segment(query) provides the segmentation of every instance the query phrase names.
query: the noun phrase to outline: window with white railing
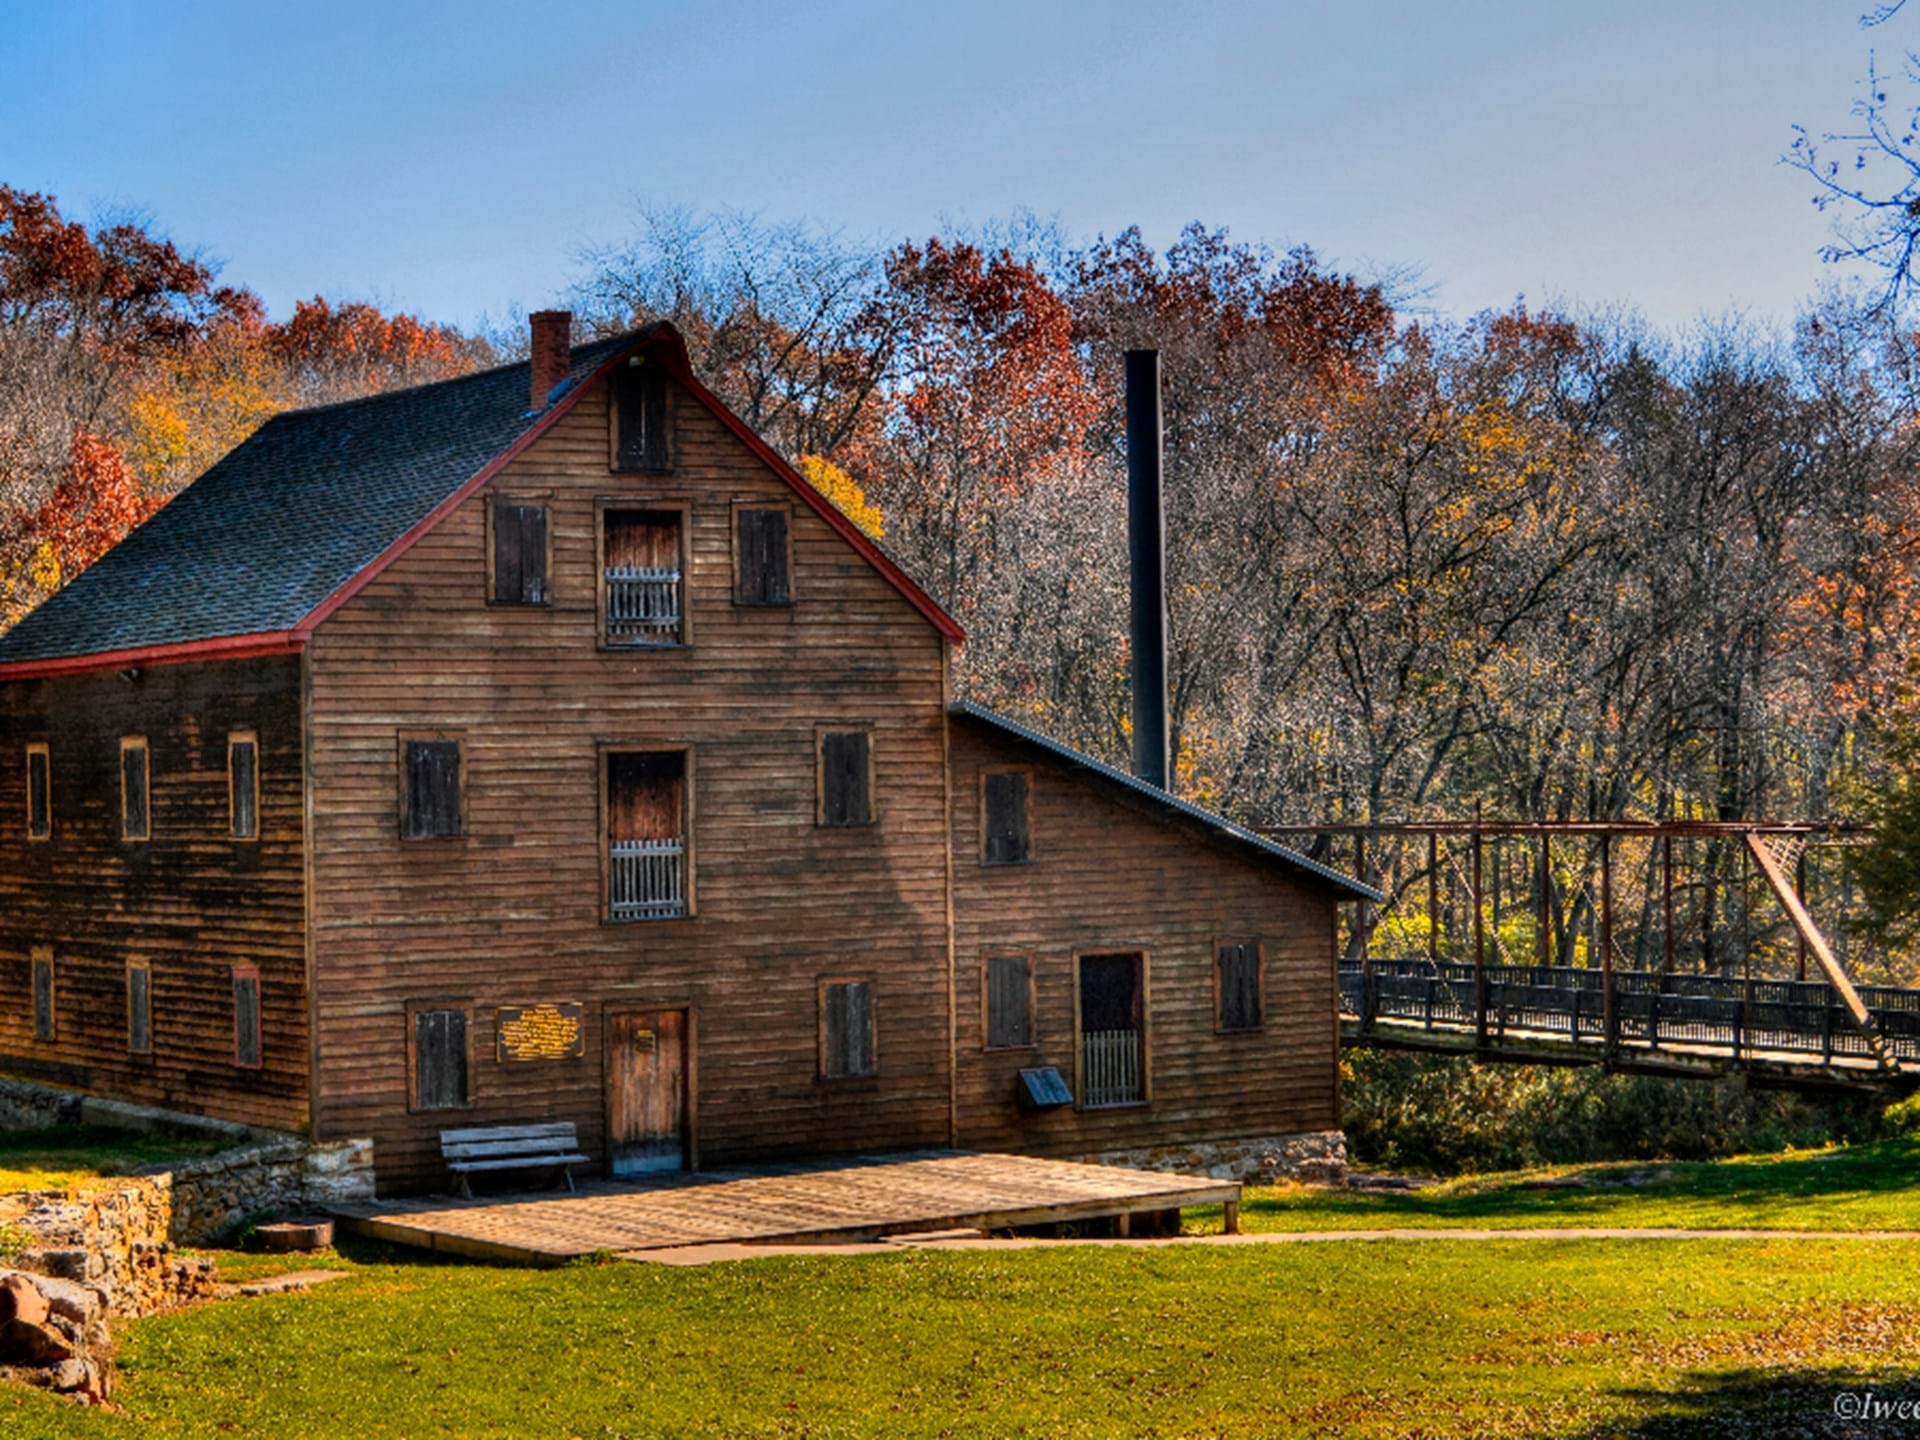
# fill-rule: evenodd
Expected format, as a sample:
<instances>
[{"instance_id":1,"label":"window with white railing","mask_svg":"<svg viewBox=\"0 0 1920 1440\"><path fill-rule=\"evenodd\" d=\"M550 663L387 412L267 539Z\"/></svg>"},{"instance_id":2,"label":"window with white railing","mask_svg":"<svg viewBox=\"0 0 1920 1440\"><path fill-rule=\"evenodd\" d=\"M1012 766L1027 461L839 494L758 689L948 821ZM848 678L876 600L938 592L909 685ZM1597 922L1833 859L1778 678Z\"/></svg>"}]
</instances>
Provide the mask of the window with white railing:
<instances>
[{"instance_id":1,"label":"window with white railing","mask_svg":"<svg viewBox=\"0 0 1920 1440\"><path fill-rule=\"evenodd\" d=\"M601 637L606 648L641 648L675 646L687 643L685 537L684 512L674 509L601 508Z\"/></svg>"},{"instance_id":2,"label":"window with white railing","mask_svg":"<svg viewBox=\"0 0 1920 1440\"><path fill-rule=\"evenodd\" d=\"M1080 1075L1078 1104L1085 1109L1141 1104L1148 1100L1148 1055L1146 1041L1145 956L1136 953L1086 954L1078 958Z\"/></svg>"},{"instance_id":3,"label":"window with white railing","mask_svg":"<svg viewBox=\"0 0 1920 1440\"><path fill-rule=\"evenodd\" d=\"M684 750L641 751L609 750L604 756L605 864L606 920L626 922L681 918L692 913L690 754Z\"/></svg>"}]
</instances>

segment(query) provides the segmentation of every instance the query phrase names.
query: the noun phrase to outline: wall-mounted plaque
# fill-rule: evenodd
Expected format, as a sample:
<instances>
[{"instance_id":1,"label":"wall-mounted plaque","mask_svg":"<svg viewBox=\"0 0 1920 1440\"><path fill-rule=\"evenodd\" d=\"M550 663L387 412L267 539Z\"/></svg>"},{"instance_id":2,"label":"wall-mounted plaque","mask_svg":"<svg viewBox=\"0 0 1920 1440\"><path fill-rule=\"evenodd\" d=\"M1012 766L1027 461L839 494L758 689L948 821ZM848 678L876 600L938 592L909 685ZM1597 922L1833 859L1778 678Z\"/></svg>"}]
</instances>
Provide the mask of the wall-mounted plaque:
<instances>
[{"instance_id":1,"label":"wall-mounted plaque","mask_svg":"<svg viewBox=\"0 0 1920 1440\"><path fill-rule=\"evenodd\" d=\"M582 1005L575 1003L549 1003L498 1008L496 1019L497 1057L502 1064L580 1058L585 1052Z\"/></svg>"}]
</instances>

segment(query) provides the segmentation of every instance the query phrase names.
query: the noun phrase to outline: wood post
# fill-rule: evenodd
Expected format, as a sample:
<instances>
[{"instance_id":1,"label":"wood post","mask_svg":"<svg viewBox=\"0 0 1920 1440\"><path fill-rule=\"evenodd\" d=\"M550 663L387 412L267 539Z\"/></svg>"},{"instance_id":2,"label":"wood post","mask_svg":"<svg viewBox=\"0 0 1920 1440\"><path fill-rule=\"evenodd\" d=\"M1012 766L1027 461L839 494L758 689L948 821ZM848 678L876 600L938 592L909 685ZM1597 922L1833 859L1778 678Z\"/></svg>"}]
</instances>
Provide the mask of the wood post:
<instances>
[{"instance_id":1,"label":"wood post","mask_svg":"<svg viewBox=\"0 0 1920 1440\"><path fill-rule=\"evenodd\" d=\"M1804 847L1797 858L1795 876L1795 891L1803 907L1806 908L1807 882L1807 853ZM1796 927L1796 980L1801 983L1806 980L1808 954L1806 939Z\"/></svg>"},{"instance_id":2,"label":"wood post","mask_svg":"<svg viewBox=\"0 0 1920 1440\"><path fill-rule=\"evenodd\" d=\"M1355 918L1363 974L1370 973L1370 902L1361 898L1356 907ZM1367 867L1366 838L1363 833L1355 836L1355 864L1356 876L1362 884L1367 884Z\"/></svg>"},{"instance_id":3,"label":"wood post","mask_svg":"<svg viewBox=\"0 0 1920 1440\"><path fill-rule=\"evenodd\" d=\"M1541 834L1537 866L1538 870L1536 932L1536 963L1543 968L1551 964L1552 957L1550 945L1551 905L1550 897L1551 877L1551 854L1549 838L1545 833Z\"/></svg>"},{"instance_id":4,"label":"wood post","mask_svg":"<svg viewBox=\"0 0 1920 1440\"><path fill-rule=\"evenodd\" d=\"M1439 931L1439 838L1437 833L1428 833L1428 856L1427 910L1428 926L1427 949L1429 964L1437 967Z\"/></svg>"},{"instance_id":5,"label":"wood post","mask_svg":"<svg viewBox=\"0 0 1920 1440\"><path fill-rule=\"evenodd\" d=\"M1482 869L1483 847L1481 832L1476 827L1471 836L1471 868L1473 916L1473 944L1475 969L1476 1025L1477 1042L1484 1047L1486 1041L1488 988L1485 970L1485 916L1482 901Z\"/></svg>"},{"instance_id":6,"label":"wood post","mask_svg":"<svg viewBox=\"0 0 1920 1440\"><path fill-rule=\"evenodd\" d=\"M1226 1201L1223 1205L1223 1234L1237 1234L1240 1230L1239 1217L1240 1201Z\"/></svg>"},{"instance_id":7,"label":"wood post","mask_svg":"<svg viewBox=\"0 0 1920 1440\"><path fill-rule=\"evenodd\" d=\"M1664 940L1662 962L1662 975L1671 975L1674 969L1675 955L1673 836L1669 833L1662 837L1663 896L1664 910Z\"/></svg>"},{"instance_id":8,"label":"wood post","mask_svg":"<svg viewBox=\"0 0 1920 1440\"><path fill-rule=\"evenodd\" d=\"M1599 840L1600 879L1599 945L1602 953L1603 993L1603 1028L1605 1045L1611 1050L1617 1040L1617 1020L1613 956L1613 904L1612 891L1611 836L1603 832Z\"/></svg>"}]
</instances>

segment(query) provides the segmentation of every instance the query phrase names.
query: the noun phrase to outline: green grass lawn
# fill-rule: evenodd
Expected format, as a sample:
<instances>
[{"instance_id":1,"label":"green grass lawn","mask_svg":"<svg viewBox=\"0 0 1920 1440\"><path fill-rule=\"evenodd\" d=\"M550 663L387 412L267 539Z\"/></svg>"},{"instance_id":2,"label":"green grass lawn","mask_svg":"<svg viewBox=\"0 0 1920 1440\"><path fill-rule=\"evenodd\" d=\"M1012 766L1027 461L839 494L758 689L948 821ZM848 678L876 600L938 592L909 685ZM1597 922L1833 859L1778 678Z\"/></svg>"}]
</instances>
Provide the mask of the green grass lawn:
<instances>
[{"instance_id":1,"label":"green grass lawn","mask_svg":"<svg viewBox=\"0 0 1920 1440\"><path fill-rule=\"evenodd\" d=\"M1920 1374L1920 1243L1775 1241L1361 1242L1322 1246L1086 1248L769 1259L686 1270L615 1263L537 1272L361 1252L354 1277L304 1294L217 1303L126 1327L117 1414L88 1411L27 1392L0 1392L0 1434L57 1437L774 1436L1512 1436L1725 1433L1728 1409L1745 1411L1743 1434L1810 1435L1843 1389L1896 1392Z\"/></svg>"},{"instance_id":2,"label":"green grass lawn","mask_svg":"<svg viewBox=\"0 0 1920 1440\"><path fill-rule=\"evenodd\" d=\"M211 1154L234 1143L218 1139L164 1135L91 1126L75 1126L40 1132L0 1132L0 1194L21 1190L66 1189L106 1177L123 1176L152 1165Z\"/></svg>"},{"instance_id":3,"label":"green grass lawn","mask_svg":"<svg viewBox=\"0 0 1920 1440\"><path fill-rule=\"evenodd\" d=\"M1902 1137L1854 1147L1749 1157L1711 1163L1645 1163L1582 1167L1458 1179L1410 1193L1293 1188L1248 1189L1242 1211L1242 1228L1265 1231L1351 1228L1599 1226L1860 1230L1865 1229L1920 1230L1920 1139ZM1600 1177L1663 1171L1669 1178L1639 1187L1545 1188L1533 1183L1552 1176ZM1202 1229L1211 1217L1190 1212L1190 1219Z\"/></svg>"}]
</instances>

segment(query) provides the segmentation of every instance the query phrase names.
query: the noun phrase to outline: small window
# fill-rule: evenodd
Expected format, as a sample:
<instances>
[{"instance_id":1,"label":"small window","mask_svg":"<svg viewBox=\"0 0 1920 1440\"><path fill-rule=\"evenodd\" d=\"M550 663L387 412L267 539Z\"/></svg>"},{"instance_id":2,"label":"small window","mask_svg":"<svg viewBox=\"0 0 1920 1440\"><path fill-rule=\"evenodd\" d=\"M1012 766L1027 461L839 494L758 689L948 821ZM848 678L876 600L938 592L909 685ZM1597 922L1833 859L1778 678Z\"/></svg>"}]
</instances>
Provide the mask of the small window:
<instances>
[{"instance_id":1,"label":"small window","mask_svg":"<svg viewBox=\"0 0 1920 1440\"><path fill-rule=\"evenodd\" d=\"M690 642L686 611L685 514L680 509L644 509L604 506L600 512L601 583L600 624L602 645L608 648L672 647Z\"/></svg>"},{"instance_id":2,"label":"small window","mask_svg":"<svg viewBox=\"0 0 1920 1440\"><path fill-rule=\"evenodd\" d=\"M982 777L983 811L983 863L990 865L1024 863L1031 858L1031 812L1030 777L1027 771L988 771Z\"/></svg>"},{"instance_id":3,"label":"small window","mask_svg":"<svg viewBox=\"0 0 1920 1440\"><path fill-rule=\"evenodd\" d=\"M463 832L462 742L454 738L437 737L433 738L404 738L401 743L401 834L407 839L458 838Z\"/></svg>"},{"instance_id":4,"label":"small window","mask_svg":"<svg viewBox=\"0 0 1920 1440\"><path fill-rule=\"evenodd\" d=\"M1257 1030L1263 1026L1263 972L1261 948L1257 943L1222 944L1217 951L1216 970L1217 1028L1223 1032Z\"/></svg>"},{"instance_id":5,"label":"small window","mask_svg":"<svg viewBox=\"0 0 1920 1440\"><path fill-rule=\"evenodd\" d=\"M821 1074L829 1080L868 1077L876 1074L872 983L864 979L824 979L820 985Z\"/></svg>"},{"instance_id":6,"label":"small window","mask_svg":"<svg viewBox=\"0 0 1920 1440\"><path fill-rule=\"evenodd\" d=\"M144 841L150 838L150 796L148 744L144 737L124 737L121 742L121 788L122 838L131 841Z\"/></svg>"},{"instance_id":7,"label":"small window","mask_svg":"<svg viewBox=\"0 0 1920 1440\"><path fill-rule=\"evenodd\" d=\"M491 531L491 598L495 604L541 606L548 604L549 532L547 508L541 504L500 497L495 499L489 511Z\"/></svg>"},{"instance_id":8,"label":"small window","mask_svg":"<svg viewBox=\"0 0 1920 1440\"><path fill-rule=\"evenodd\" d=\"M470 1077L469 1013L464 1007L442 1006L419 1006L410 1010L411 1040L411 1107L417 1111L463 1109L471 1105Z\"/></svg>"},{"instance_id":9,"label":"small window","mask_svg":"<svg viewBox=\"0 0 1920 1440\"><path fill-rule=\"evenodd\" d=\"M126 974L126 996L128 1021L127 1042L129 1053L136 1055L146 1055L152 1052L151 984L150 969L146 962L130 962Z\"/></svg>"},{"instance_id":10,"label":"small window","mask_svg":"<svg viewBox=\"0 0 1920 1440\"><path fill-rule=\"evenodd\" d=\"M228 754L230 814L230 837L237 839L257 839L259 832L259 778L257 737L251 732L237 732L230 736Z\"/></svg>"},{"instance_id":11,"label":"small window","mask_svg":"<svg viewBox=\"0 0 1920 1440\"><path fill-rule=\"evenodd\" d=\"M615 922L674 919L693 914L693 891L691 828L691 754L684 750L661 751L607 751L603 757L603 794L607 920Z\"/></svg>"},{"instance_id":12,"label":"small window","mask_svg":"<svg viewBox=\"0 0 1920 1440\"><path fill-rule=\"evenodd\" d=\"M236 967L232 973L234 1016L234 1049L235 1063L238 1067L256 1069L262 1066L262 1035L260 978L257 969L250 967Z\"/></svg>"},{"instance_id":13,"label":"small window","mask_svg":"<svg viewBox=\"0 0 1920 1440\"><path fill-rule=\"evenodd\" d=\"M851 827L868 825L873 820L873 785L871 736L866 730L822 730L818 733L817 776L818 805L817 824L828 827Z\"/></svg>"},{"instance_id":14,"label":"small window","mask_svg":"<svg viewBox=\"0 0 1920 1440\"><path fill-rule=\"evenodd\" d=\"M49 947L36 947L31 953L31 983L33 1034L36 1041L51 1042L56 1039L55 981L53 953Z\"/></svg>"},{"instance_id":15,"label":"small window","mask_svg":"<svg viewBox=\"0 0 1920 1440\"><path fill-rule=\"evenodd\" d=\"M1033 1011L1033 975L1030 958L1023 955L994 955L987 958L985 980L985 1041L987 1049L1016 1049L1030 1047L1034 1042Z\"/></svg>"},{"instance_id":16,"label":"small window","mask_svg":"<svg viewBox=\"0 0 1920 1440\"><path fill-rule=\"evenodd\" d=\"M26 747L27 831L30 840L44 840L50 838L52 827L49 747L44 743L31 744Z\"/></svg>"},{"instance_id":17,"label":"small window","mask_svg":"<svg viewBox=\"0 0 1920 1440\"><path fill-rule=\"evenodd\" d=\"M782 607L791 604L789 514L786 509L739 506L735 510L736 603L745 606Z\"/></svg>"},{"instance_id":18,"label":"small window","mask_svg":"<svg viewBox=\"0 0 1920 1440\"><path fill-rule=\"evenodd\" d=\"M636 357L616 371L612 379L612 439L613 469L620 471L662 471L669 467L667 378L663 369Z\"/></svg>"}]
</instances>

